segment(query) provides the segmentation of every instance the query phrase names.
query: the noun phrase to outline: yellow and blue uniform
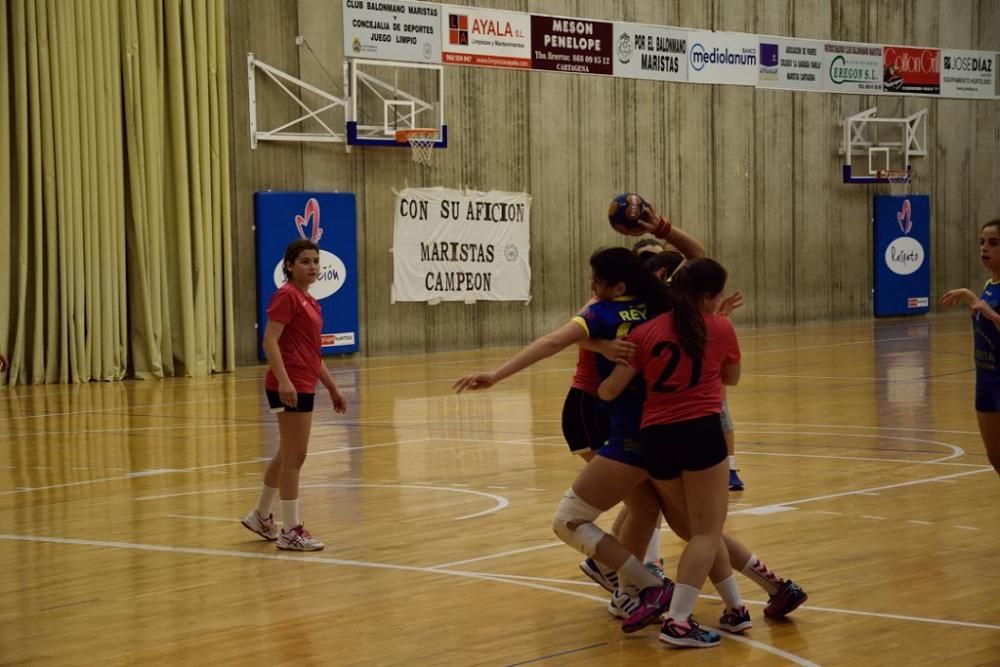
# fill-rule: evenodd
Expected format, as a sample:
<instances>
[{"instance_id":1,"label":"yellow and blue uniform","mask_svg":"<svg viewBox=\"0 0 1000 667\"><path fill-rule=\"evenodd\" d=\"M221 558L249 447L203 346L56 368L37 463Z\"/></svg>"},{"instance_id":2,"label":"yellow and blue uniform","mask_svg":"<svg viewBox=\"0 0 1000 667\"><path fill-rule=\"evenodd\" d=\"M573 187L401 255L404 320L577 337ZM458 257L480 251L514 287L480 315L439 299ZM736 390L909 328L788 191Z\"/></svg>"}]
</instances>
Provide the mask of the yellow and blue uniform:
<instances>
[{"instance_id":1,"label":"yellow and blue uniform","mask_svg":"<svg viewBox=\"0 0 1000 667\"><path fill-rule=\"evenodd\" d=\"M614 400L608 403L609 415L609 434L605 445L598 450L599 455L631 465L642 467L637 439L645 395L645 388L641 377L637 376L633 382ZM644 302L633 297L623 296L610 301L598 301L587 306L573 318L587 333L588 337L611 340L625 337L631 329L647 320L647 310ZM616 364L601 355L596 355L598 373L602 380L610 375Z\"/></svg>"},{"instance_id":2,"label":"yellow and blue uniform","mask_svg":"<svg viewBox=\"0 0 1000 667\"><path fill-rule=\"evenodd\" d=\"M976 368L976 390L975 409L980 412L1000 412L1000 360L1000 329L990 320L977 314L973 319L975 364ZM1000 283L989 280L985 285L980 298L996 311L1000 312Z\"/></svg>"}]
</instances>

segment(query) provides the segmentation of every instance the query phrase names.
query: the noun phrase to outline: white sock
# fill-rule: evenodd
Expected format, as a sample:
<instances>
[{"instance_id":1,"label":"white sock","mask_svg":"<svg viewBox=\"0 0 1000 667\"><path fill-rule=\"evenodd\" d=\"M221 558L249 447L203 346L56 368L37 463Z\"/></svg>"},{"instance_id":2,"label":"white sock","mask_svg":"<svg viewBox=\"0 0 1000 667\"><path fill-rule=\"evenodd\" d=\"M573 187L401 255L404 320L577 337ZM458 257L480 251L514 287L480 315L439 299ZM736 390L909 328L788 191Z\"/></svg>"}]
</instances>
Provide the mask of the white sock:
<instances>
[{"instance_id":1,"label":"white sock","mask_svg":"<svg viewBox=\"0 0 1000 667\"><path fill-rule=\"evenodd\" d=\"M736 458L735 455L733 455L728 457L729 469L732 470L736 470L735 463Z\"/></svg>"},{"instance_id":2,"label":"white sock","mask_svg":"<svg viewBox=\"0 0 1000 667\"><path fill-rule=\"evenodd\" d=\"M631 554L618 571L620 579L619 587L623 589L627 583L636 587L640 590L650 587L659 587L664 584L658 577L651 572L634 556Z\"/></svg>"},{"instance_id":3,"label":"white sock","mask_svg":"<svg viewBox=\"0 0 1000 667\"><path fill-rule=\"evenodd\" d=\"M724 601L727 610L738 609L744 606L739 590L736 579L735 574L732 574L724 580L718 582L714 582L714 586Z\"/></svg>"},{"instance_id":4,"label":"white sock","mask_svg":"<svg viewBox=\"0 0 1000 667\"><path fill-rule=\"evenodd\" d=\"M296 526L300 525L298 510L298 499L289 500L281 499L283 518L283 530L287 532Z\"/></svg>"},{"instance_id":5,"label":"white sock","mask_svg":"<svg viewBox=\"0 0 1000 667\"><path fill-rule=\"evenodd\" d=\"M687 585L679 583L675 585L668 614L668 616L676 621L686 622L693 612L694 607L699 594L699 589Z\"/></svg>"},{"instance_id":6,"label":"white sock","mask_svg":"<svg viewBox=\"0 0 1000 667\"><path fill-rule=\"evenodd\" d=\"M273 502L278 493L278 489L270 487L263 483L261 489L256 508L257 513L261 516L265 518L272 514L272 508Z\"/></svg>"},{"instance_id":7,"label":"white sock","mask_svg":"<svg viewBox=\"0 0 1000 667\"><path fill-rule=\"evenodd\" d=\"M660 562L660 537L661 533L659 525L659 514L657 520L657 526L654 530L648 544L645 559L645 563L654 563L659 566Z\"/></svg>"},{"instance_id":8,"label":"white sock","mask_svg":"<svg viewBox=\"0 0 1000 667\"><path fill-rule=\"evenodd\" d=\"M770 595L776 594L780 586L784 583L783 579L768 569L766 565L752 553L747 562L740 571L756 583Z\"/></svg>"}]
</instances>

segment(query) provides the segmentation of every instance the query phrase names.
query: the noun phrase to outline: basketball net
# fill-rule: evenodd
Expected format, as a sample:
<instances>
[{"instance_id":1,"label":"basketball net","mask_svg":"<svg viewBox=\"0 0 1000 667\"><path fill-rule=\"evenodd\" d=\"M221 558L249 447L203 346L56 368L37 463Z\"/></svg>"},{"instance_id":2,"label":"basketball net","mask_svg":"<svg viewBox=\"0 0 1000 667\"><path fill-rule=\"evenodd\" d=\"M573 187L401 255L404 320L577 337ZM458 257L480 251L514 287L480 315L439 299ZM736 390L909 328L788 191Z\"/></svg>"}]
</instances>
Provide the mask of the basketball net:
<instances>
[{"instance_id":1,"label":"basketball net","mask_svg":"<svg viewBox=\"0 0 1000 667\"><path fill-rule=\"evenodd\" d=\"M909 194L912 174L910 170L902 169L904 170L881 170L876 174L880 178L884 178L889 183L891 194L895 196L904 196Z\"/></svg>"},{"instance_id":2,"label":"basketball net","mask_svg":"<svg viewBox=\"0 0 1000 667\"><path fill-rule=\"evenodd\" d=\"M396 134L397 141L407 141L411 148L412 160L425 166L430 166L432 162L433 148L434 148L436 131L431 129L413 129L409 130L398 130Z\"/></svg>"}]
</instances>

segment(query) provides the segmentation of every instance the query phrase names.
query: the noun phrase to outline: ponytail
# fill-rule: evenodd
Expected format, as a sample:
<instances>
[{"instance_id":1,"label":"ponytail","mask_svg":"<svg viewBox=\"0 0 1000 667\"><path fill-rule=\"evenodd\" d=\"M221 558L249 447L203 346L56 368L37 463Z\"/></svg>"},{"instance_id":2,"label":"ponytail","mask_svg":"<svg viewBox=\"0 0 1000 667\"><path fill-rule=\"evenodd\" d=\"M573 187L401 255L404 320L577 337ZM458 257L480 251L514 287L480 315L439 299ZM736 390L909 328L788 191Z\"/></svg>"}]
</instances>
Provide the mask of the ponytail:
<instances>
[{"instance_id":1,"label":"ponytail","mask_svg":"<svg viewBox=\"0 0 1000 667\"><path fill-rule=\"evenodd\" d=\"M697 258L681 266L672 277L670 288L673 304L674 323L681 347L687 355L694 359L703 358L707 337L706 327L700 305L703 297L713 298L722 291L725 285L727 275L725 269L717 262L709 258Z\"/></svg>"}]
</instances>

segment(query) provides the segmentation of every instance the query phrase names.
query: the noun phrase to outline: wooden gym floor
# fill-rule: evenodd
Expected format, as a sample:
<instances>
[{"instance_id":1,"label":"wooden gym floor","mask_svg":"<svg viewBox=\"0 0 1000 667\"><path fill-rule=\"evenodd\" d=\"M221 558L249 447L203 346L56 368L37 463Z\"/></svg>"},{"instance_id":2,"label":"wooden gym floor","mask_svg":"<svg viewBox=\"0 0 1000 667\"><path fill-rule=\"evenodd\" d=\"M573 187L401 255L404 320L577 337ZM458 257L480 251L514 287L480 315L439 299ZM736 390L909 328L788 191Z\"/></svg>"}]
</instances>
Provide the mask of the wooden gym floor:
<instances>
[{"instance_id":1,"label":"wooden gym floor","mask_svg":"<svg viewBox=\"0 0 1000 667\"><path fill-rule=\"evenodd\" d=\"M276 446L276 428L261 393L262 366L206 379L18 388L0 391L0 592L0 664L482 665L734 664L743 665L1000 665L1000 479L987 465L974 417L971 330L966 316L932 318L742 331L744 382L730 394L745 492L733 494L729 527L776 571L801 583L811 599L785 623L764 620L760 589L741 579L756 625L744 638L725 637L717 650L681 651L657 643L654 628L625 637L605 611L606 596L576 569L580 556L556 540L549 527L556 502L582 465L562 443L558 418L576 354L569 350L484 393L452 395L449 384L464 372L491 369L513 349L331 362L351 406L346 417L335 415L320 394L309 458L303 472L302 510L307 527L328 546L319 554L287 554L255 539L236 522L255 502L264 461ZM695 616L713 626L722 607L707 587ZM678 540L663 533L668 573L675 572Z\"/></svg>"}]
</instances>

